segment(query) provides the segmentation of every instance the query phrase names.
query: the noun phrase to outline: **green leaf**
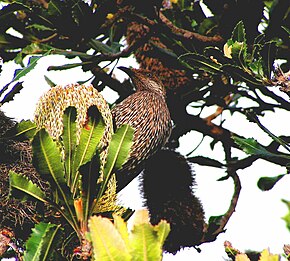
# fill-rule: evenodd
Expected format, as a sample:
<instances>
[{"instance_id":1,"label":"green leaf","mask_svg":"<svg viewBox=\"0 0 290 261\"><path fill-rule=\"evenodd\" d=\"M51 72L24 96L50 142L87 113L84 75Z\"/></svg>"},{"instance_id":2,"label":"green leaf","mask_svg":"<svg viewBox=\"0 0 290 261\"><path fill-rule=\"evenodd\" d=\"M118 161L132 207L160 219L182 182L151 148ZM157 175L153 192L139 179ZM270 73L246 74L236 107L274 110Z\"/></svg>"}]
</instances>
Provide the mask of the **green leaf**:
<instances>
[{"instance_id":1,"label":"green leaf","mask_svg":"<svg viewBox=\"0 0 290 261\"><path fill-rule=\"evenodd\" d=\"M95 39L91 39L88 43L89 46L98 52L105 53L117 53L119 50L121 46L120 44L116 44L116 43L112 46L108 46L108 45L102 42Z\"/></svg>"},{"instance_id":2,"label":"green leaf","mask_svg":"<svg viewBox=\"0 0 290 261\"><path fill-rule=\"evenodd\" d=\"M197 156L193 157L187 158L189 159L187 160L193 163L196 163L200 165L210 166L220 168L224 167L224 164L218 161L207 157L201 156Z\"/></svg>"},{"instance_id":3,"label":"green leaf","mask_svg":"<svg viewBox=\"0 0 290 261\"><path fill-rule=\"evenodd\" d=\"M235 42L231 45L232 47L232 54L231 52L232 57L237 63L239 65L243 67L241 68L245 68L247 67L246 63L247 53L247 46L245 42Z\"/></svg>"},{"instance_id":4,"label":"green leaf","mask_svg":"<svg viewBox=\"0 0 290 261\"><path fill-rule=\"evenodd\" d=\"M113 224L109 219L98 216L92 216L89 221L89 237L92 239L93 253L94 260L99 261L110 261L121 260L127 261L131 260L129 252L126 247L125 243L121 236Z\"/></svg>"},{"instance_id":5,"label":"green leaf","mask_svg":"<svg viewBox=\"0 0 290 261\"><path fill-rule=\"evenodd\" d=\"M61 8L62 9L64 5L64 3L62 1L52 0L50 1L49 2L48 7L48 11L49 15L54 16L58 16L62 14Z\"/></svg>"},{"instance_id":6,"label":"green leaf","mask_svg":"<svg viewBox=\"0 0 290 261\"><path fill-rule=\"evenodd\" d=\"M251 85L258 86L264 86L263 82L258 79L257 79L248 72L250 71L246 71L244 70L240 67L228 64L222 66L222 70L226 73L232 77L237 81L241 81Z\"/></svg>"},{"instance_id":7,"label":"green leaf","mask_svg":"<svg viewBox=\"0 0 290 261\"><path fill-rule=\"evenodd\" d=\"M269 79L271 79L271 73L273 70L273 64L276 56L277 48L275 40L270 42L268 42L263 45L260 51L260 54L262 58L263 62L263 68L266 75L264 76L267 77Z\"/></svg>"},{"instance_id":8,"label":"green leaf","mask_svg":"<svg viewBox=\"0 0 290 261\"><path fill-rule=\"evenodd\" d=\"M242 138L238 138L240 137L233 136L233 138L236 144L238 144L243 150L245 152L248 154L264 156L265 157L271 158L275 157L275 158L279 157L283 158L290 159L290 156L289 156L282 154L276 154L269 151L263 146L256 141L255 139L251 138L246 138L248 139Z\"/></svg>"},{"instance_id":9,"label":"green leaf","mask_svg":"<svg viewBox=\"0 0 290 261\"><path fill-rule=\"evenodd\" d=\"M170 226L169 223L164 220L162 220L157 224L159 225L154 226L154 230L157 231L158 240L160 244L160 246L164 246L163 245L166 239L169 234L170 230Z\"/></svg>"},{"instance_id":10,"label":"green leaf","mask_svg":"<svg viewBox=\"0 0 290 261\"><path fill-rule=\"evenodd\" d=\"M32 233L26 243L26 249L24 253L23 260L26 261L40 261L51 260L51 258L54 253L58 239L58 235L60 231L60 226L62 225L57 225L53 224L40 222L32 229Z\"/></svg>"},{"instance_id":11,"label":"green leaf","mask_svg":"<svg viewBox=\"0 0 290 261\"><path fill-rule=\"evenodd\" d=\"M104 133L105 125L101 115L96 106L91 106L88 110L88 121L86 125L82 128L80 136L80 140L78 145L76 149L73 165L72 176L71 175L72 181L72 190L75 194L77 188L77 184L79 180L79 176L77 172L79 167L84 164L90 161L97 150L98 145Z\"/></svg>"},{"instance_id":12,"label":"green leaf","mask_svg":"<svg viewBox=\"0 0 290 261\"><path fill-rule=\"evenodd\" d=\"M195 53L188 53L190 54L186 54L182 55L178 58L184 66L185 66L190 69L195 71L197 69L203 70L210 73L217 74L215 73L220 73L222 72L221 67L221 65L216 63L212 60L209 58L199 54Z\"/></svg>"},{"instance_id":13,"label":"green leaf","mask_svg":"<svg viewBox=\"0 0 290 261\"><path fill-rule=\"evenodd\" d=\"M35 29L39 31L55 31L55 29L51 28L41 24L33 24L28 26L27 25L26 29Z\"/></svg>"},{"instance_id":14,"label":"green leaf","mask_svg":"<svg viewBox=\"0 0 290 261\"><path fill-rule=\"evenodd\" d=\"M65 167L66 178L68 182L68 185L70 185L69 180L70 182L72 174L73 166L73 161L74 159L77 142L76 131L77 133L77 122L76 124L77 111L75 107L71 107L66 108L64 112L63 119L63 132L62 136L64 152L65 159L64 163Z\"/></svg>"},{"instance_id":15,"label":"green leaf","mask_svg":"<svg viewBox=\"0 0 290 261\"><path fill-rule=\"evenodd\" d=\"M134 226L129 237L130 241L130 248L132 256L132 261L146 261L155 260L157 261L162 259L162 252L161 245L157 242L159 241L157 233L153 228L151 224L147 223L142 223L144 224L139 224Z\"/></svg>"},{"instance_id":16,"label":"green leaf","mask_svg":"<svg viewBox=\"0 0 290 261\"><path fill-rule=\"evenodd\" d=\"M18 139L23 139L23 138L31 140L34 136L37 130L37 127L35 123L29 120L22 120L22 121L17 124L16 123L15 129L16 127L16 134L13 136Z\"/></svg>"},{"instance_id":17,"label":"green leaf","mask_svg":"<svg viewBox=\"0 0 290 261\"><path fill-rule=\"evenodd\" d=\"M4 103L12 101L15 95L21 91L23 87L22 83L24 82L19 82L15 84L12 88L4 97L0 103L0 104L4 104Z\"/></svg>"},{"instance_id":18,"label":"green leaf","mask_svg":"<svg viewBox=\"0 0 290 261\"><path fill-rule=\"evenodd\" d=\"M81 177L82 190L81 193L82 194L83 212L84 222L87 223L88 216L91 214L90 211L93 211L93 203L97 195L98 191L98 186L97 182L100 175L100 158L98 153L96 153L93 157L91 161L80 167L79 170Z\"/></svg>"},{"instance_id":19,"label":"green leaf","mask_svg":"<svg viewBox=\"0 0 290 261\"><path fill-rule=\"evenodd\" d=\"M22 77L29 73L30 71L34 69L39 59L43 57L41 56L32 56L31 58L30 56L28 63L26 67L21 69L17 69L15 72L14 77L12 81L16 81L20 79Z\"/></svg>"},{"instance_id":20,"label":"green leaf","mask_svg":"<svg viewBox=\"0 0 290 261\"><path fill-rule=\"evenodd\" d=\"M112 139L109 145L108 154L106 163L104 167L104 181L102 182L100 191L98 195L98 198L102 195L106 188L108 182L112 173L118 169L120 169L122 166L126 161L129 155L130 149L132 145L134 130L131 126L125 124L118 128L114 134L113 133Z\"/></svg>"},{"instance_id":21,"label":"green leaf","mask_svg":"<svg viewBox=\"0 0 290 261\"><path fill-rule=\"evenodd\" d=\"M45 129L40 129L35 135L32 142L33 158L33 164L36 169L40 174L43 177L50 182L52 190L57 190L67 207L72 203L72 196L67 186L65 178L64 167L62 163L62 159L60 151L56 144L49 135Z\"/></svg>"},{"instance_id":22,"label":"green leaf","mask_svg":"<svg viewBox=\"0 0 290 261\"><path fill-rule=\"evenodd\" d=\"M121 236L126 246L126 248L128 248L130 247L129 242L129 237L128 228L126 223L123 218L122 218L116 214L113 214L114 221L114 225L116 229Z\"/></svg>"},{"instance_id":23,"label":"green leaf","mask_svg":"<svg viewBox=\"0 0 290 261\"><path fill-rule=\"evenodd\" d=\"M288 212L283 218L283 219L286 223L287 228L289 231L290 233L290 201L288 201L284 199L282 199L282 202L285 203L288 208Z\"/></svg>"},{"instance_id":24,"label":"green leaf","mask_svg":"<svg viewBox=\"0 0 290 261\"><path fill-rule=\"evenodd\" d=\"M246 38L245 29L244 25L242 21L241 21L239 22L238 22L234 29L232 33L231 40L232 38L233 42L241 42L246 43Z\"/></svg>"},{"instance_id":25,"label":"green leaf","mask_svg":"<svg viewBox=\"0 0 290 261\"><path fill-rule=\"evenodd\" d=\"M274 177L261 177L258 182L257 184L260 190L261 189L262 191L266 191L271 190L278 181L285 176L285 174L281 174L283 175L279 175Z\"/></svg>"},{"instance_id":26,"label":"green leaf","mask_svg":"<svg viewBox=\"0 0 290 261\"><path fill-rule=\"evenodd\" d=\"M42 202L47 203L46 195L45 194L41 188L40 188L25 176L24 175L18 174L10 170L9 174L10 188L10 192L12 196L22 199L27 200L27 198L34 199L38 200Z\"/></svg>"},{"instance_id":27,"label":"green leaf","mask_svg":"<svg viewBox=\"0 0 290 261\"><path fill-rule=\"evenodd\" d=\"M56 86L56 85L48 76L44 75L45 80L50 87L52 87Z\"/></svg>"},{"instance_id":28,"label":"green leaf","mask_svg":"<svg viewBox=\"0 0 290 261\"><path fill-rule=\"evenodd\" d=\"M92 63L91 61L87 62L73 63L71 63L66 64L59 66L50 66L46 69L49 71L56 70L66 70L75 68L81 66L89 64L93 64Z\"/></svg>"}]
</instances>

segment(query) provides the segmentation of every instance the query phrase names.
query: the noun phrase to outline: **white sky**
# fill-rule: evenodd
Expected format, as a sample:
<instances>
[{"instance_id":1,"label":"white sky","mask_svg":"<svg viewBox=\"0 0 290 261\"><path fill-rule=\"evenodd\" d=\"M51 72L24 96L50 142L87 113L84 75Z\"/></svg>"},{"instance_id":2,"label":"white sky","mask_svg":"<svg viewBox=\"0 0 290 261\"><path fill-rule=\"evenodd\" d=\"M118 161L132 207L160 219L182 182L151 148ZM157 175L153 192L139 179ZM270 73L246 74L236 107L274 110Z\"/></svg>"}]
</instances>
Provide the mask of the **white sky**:
<instances>
[{"instance_id":1,"label":"white sky","mask_svg":"<svg viewBox=\"0 0 290 261\"><path fill-rule=\"evenodd\" d=\"M182 250L175 255L165 254L163 261L189 260L206 261L212 260L217 261L222 261L227 259L223 245L225 240L230 241L234 247L242 251L248 249L260 251L269 247L272 253L283 253L283 244L290 244L290 234L287 230L285 223L281 218L286 215L287 211L285 204L281 202L282 198L290 200L289 190L290 184L290 177L286 176L271 190L267 192L260 191L256 185L258 180L262 176L274 176L285 173L285 169L262 160L258 160L250 167L239 172L242 185L242 189L237 208L226 227L227 231L219 236L215 242L201 245L202 253L197 253L195 249L189 248ZM64 61L63 56L43 57L38 63L35 71L25 76L24 88L21 93L16 95L13 101L3 105L1 109L9 116L17 120L32 119L36 102L42 93L50 88L43 78L45 74L55 83L63 85L90 78L91 73L84 73L79 69L55 72L46 70L49 65L61 65L68 62L73 62L73 60ZM195 165L197 187L196 194L203 203L207 219L211 216L223 214L227 210L233 191L232 180L217 182L220 177L224 176L224 170ZM259 141L266 145L270 141L269 137L253 124L248 122L236 112L233 117L228 118L223 126L248 138L259 136ZM260 120L276 135L290 135L289 125L285 124L289 118L289 112L278 112L276 113L268 113ZM134 209L142 209L142 201L138 192L138 180L134 180L122 193L121 198L124 204ZM196 147L201 139L200 133L193 131L180 139L180 152L186 154ZM209 148L210 138L206 137L204 142L193 154L211 157L218 157L221 161L223 154L219 143L212 152ZM0 78L0 88L12 79L15 66L11 63L4 65ZM132 60L121 59L118 65L138 67L138 65ZM112 103L117 97L115 92L105 92L104 97ZM120 80L127 76L119 70L114 70ZM209 115L213 107L204 113Z\"/></svg>"}]
</instances>

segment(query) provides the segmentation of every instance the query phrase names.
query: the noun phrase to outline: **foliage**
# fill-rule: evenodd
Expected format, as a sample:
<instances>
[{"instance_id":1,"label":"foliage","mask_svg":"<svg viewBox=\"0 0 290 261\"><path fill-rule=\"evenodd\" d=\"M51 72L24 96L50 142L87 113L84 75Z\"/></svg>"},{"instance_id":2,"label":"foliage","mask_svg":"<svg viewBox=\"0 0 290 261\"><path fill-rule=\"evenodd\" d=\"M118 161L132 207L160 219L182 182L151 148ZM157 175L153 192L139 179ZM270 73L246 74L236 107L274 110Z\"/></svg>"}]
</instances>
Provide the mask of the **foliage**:
<instances>
[{"instance_id":1,"label":"foliage","mask_svg":"<svg viewBox=\"0 0 290 261\"><path fill-rule=\"evenodd\" d=\"M271 254L268 249L265 249L259 253L260 252L256 252L248 251L245 253L243 253L236 249L232 247L231 243L227 241L225 243L225 250L228 256L234 260L237 261L248 261L252 260L265 261L279 261L281 256L276 254Z\"/></svg>"},{"instance_id":2,"label":"foliage","mask_svg":"<svg viewBox=\"0 0 290 261\"><path fill-rule=\"evenodd\" d=\"M76 133L75 129L76 113L76 108L72 107L68 107L64 112L63 121L64 126L63 133L58 142L52 138L44 128L37 130L32 139L33 161L34 166L42 178L50 183L51 195L46 195L40 187L23 175L10 171L10 179L11 195L24 200L35 200L51 206L62 216L78 238L80 246L79 255L83 258L90 255L90 248L86 239L86 234L88 230L88 221L91 216L98 214L102 214L103 211L119 214L126 218L131 215L131 211L116 205L116 190L114 173L125 162L130 149L133 135L133 131L131 127L125 125L116 130L111 140L107 157L104 169L104 176L102 182L98 181L100 173L100 165L98 145L103 135L104 127L103 120L95 106L91 106L88 111L88 121L81 131L80 142L76 143ZM50 223L40 223L36 225L30 238L26 244L27 252L24 252L24 260L47 260L51 255L55 255L55 248L51 246L57 243L55 239L61 227ZM19 132L17 136L26 134L31 137L31 127L34 124L23 121L18 124L17 128ZM108 192L111 196L105 202L104 198ZM62 157L61 151L64 151L65 158Z\"/></svg>"},{"instance_id":3,"label":"foliage","mask_svg":"<svg viewBox=\"0 0 290 261\"><path fill-rule=\"evenodd\" d=\"M166 221L162 221L157 225L154 226L149 223L149 214L147 210L140 210L135 213L134 222L133 220L132 229L128 231L127 225L120 216L113 215L114 220L114 224L106 218L103 218L99 216L94 216L89 219L89 227L90 231L87 236L92 242L94 260L145 260L162 260L162 246L170 230L169 225Z\"/></svg>"},{"instance_id":4,"label":"foliage","mask_svg":"<svg viewBox=\"0 0 290 261\"><path fill-rule=\"evenodd\" d=\"M289 135L279 136L269 130L270 122L266 126L259 121L267 112L289 111L289 43L290 21L289 4L287 0L256 1L230 0L214 1L210 0L198 1L162 1L158 0L142 1L108 0L96 1L66 0L32 1L21 0L19 1L4 1L0 13L0 55L4 62L14 61L19 67L12 80L3 87L0 92L2 104L12 101L15 94L21 92L23 76L27 76L34 69L39 59L45 56L62 55L69 59L77 57L80 59L58 66L49 65L48 70L68 70L79 66L84 71L90 71L94 75L90 80L96 89L101 90L106 86L118 92L120 101L132 91L130 86L119 82L114 76L113 71L120 58L127 57L134 54L141 67L149 69L158 75L167 89L168 103L174 124L174 128L168 144L171 149L179 146L178 139L185 134L193 130L211 138L210 150L219 142L224 150L224 160L214 157L194 155L195 147L186 157L191 162L225 170L225 175L219 181L233 178L235 190L228 211L222 215L209 219L209 230L201 243L214 240L224 229L236 206L241 188L237 172L251 166L257 160L261 159L281 166L285 169L284 173L275 173L270 177L261 177L257 185L263 191L272 189L276 183L289 173ZM11 178L13 188L11 192L32 191L29 196L51 202L57 201L67 207L63 215L73 227L77 228L80 219L87 219L93 197L100 199L110 181L110 174L119 163L114 153L110 155L110 164L106 165L103 185L98 187L99 194L91 193L91 187L84 187L85 182L83 172L89 171L91 165L97 165L98 157L89 157L73 165L73 159L80 159L75 153L70 154L69 133L64 133L64 144L66 153L72 161L66 161L63 166L58 148L44 130L39 130L34 137L34 151L40 154L35 157L34 163L56 186L52 198L45 198L37 188L23 177L12 173ZM242 115L245 122L250 122L267 134L271 140L268 144L256 137L246 137L239 133L234 133L224 122L224 114L234 118L238 115ZM79 183L83 186L80 190L85 191L84 210L73 213L80 193ZM113 147L116 153L127 127L124 127L115 138L117 147ZM213 105L217 112L206 117L202 113ZM233 156L233 148L243 152L238 158ZM30 135L34 135L34 128L28 124L26 130L31 130ZM39 145L44 142L49 151L43 150ZM96 181L97 177L91 174L87 179ZM16 186L20 179L26 187ZM54 79L50 80L46 77L48 84L53 85ZM113 70L106 70L108 65L113 65Z\"/></svg>"}]
</instances>

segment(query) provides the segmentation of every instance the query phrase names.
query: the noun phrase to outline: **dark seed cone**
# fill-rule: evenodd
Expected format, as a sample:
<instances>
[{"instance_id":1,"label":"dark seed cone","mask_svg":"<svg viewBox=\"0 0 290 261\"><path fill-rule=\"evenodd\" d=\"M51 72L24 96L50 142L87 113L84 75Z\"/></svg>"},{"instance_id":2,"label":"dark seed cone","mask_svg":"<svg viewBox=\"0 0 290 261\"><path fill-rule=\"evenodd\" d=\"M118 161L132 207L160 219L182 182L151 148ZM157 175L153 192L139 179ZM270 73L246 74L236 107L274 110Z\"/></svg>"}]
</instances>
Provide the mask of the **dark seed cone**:
<instances>
[{"instance_id":1,"label":"dark seed cone","mask_svg":"<svg viewBox=\"0 0 290 261\"><path fill-rule=\"evenodd\" d=\"M181 249L185 247L191 247L199 244L202 237L205 225L203 208L199 199L193 193L194 179L194 175L191 167L184 157L178 153L170 150L161 150L148 160L141 179L141 189L143 193L144 203L149 210L150 216L150 221L154 224L158 224L160 220L164 219L170 223L170 233L164 244L164 250L174 254Z\"/></svg>"}]
</instances>

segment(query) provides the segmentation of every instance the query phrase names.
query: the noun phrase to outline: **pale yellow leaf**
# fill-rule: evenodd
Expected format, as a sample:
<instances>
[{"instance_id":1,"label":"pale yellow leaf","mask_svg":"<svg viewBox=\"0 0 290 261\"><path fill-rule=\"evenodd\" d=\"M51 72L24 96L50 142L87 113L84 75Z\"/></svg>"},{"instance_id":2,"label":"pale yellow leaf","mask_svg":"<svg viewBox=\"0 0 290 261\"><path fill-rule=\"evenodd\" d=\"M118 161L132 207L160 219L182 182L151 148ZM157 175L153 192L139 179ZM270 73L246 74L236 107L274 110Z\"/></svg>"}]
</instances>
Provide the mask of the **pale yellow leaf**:
<instances>
[{"instance_id":1,"label":"pale yellow leaf","mask_svg":"<svg viewBox=\"0 0 290 261\"><path fill-rule=\"evenodd\" d=\"M239 254L237 255L236 256L235 261L251 261L246 254Z\"/></svg>"},{"instance_id":2,"label":"pale yellow leaf","mask_svg":"<svg viewBox=\"0 0 290 261\"><path fill-rule=\"evenodd\" d=\"M92 241L93 250L93 254L94 260L99 261L127 261L131 260L131 258L124 241L118 231L113 224L109 219L98 216L92 216L89 221L89 230L90 238Z\"/></svg>"},{"instance_id":3,"label":"pale yellow leaf","mask_svg":"<svg viewBox=\"0 0 290 261\"><path fill-rule=\"evenodd\" d=\"M268 249L264 249L261 253L259 260L260 261L278 261L280 260L279 255L274 255L270 253Z\"/></svg>"},{"instance_id":4,"label":"pale yellow leaf","mask_svg":"<svg viewBox=\"0 0 290 261\"><path fill-rule=\"evenodd\" d=\"M134 215L133 226L143 224L150 224L149 219L149 213L147 209L142 209L137 211L136 211Z\"/></svg>"},{"instance_id":5,"label":"pale yellow leaf","mask_svg":"<svg viewBox=\"0 0 290 261\"><path fill-rule=\"evenodd\" d=\"M129 236L127 224L119 215L115 214L113 214L114 222L114 224L119 233L124 241L127 247L128 249L129 247Z\"/></svg>"}]
</instances>

